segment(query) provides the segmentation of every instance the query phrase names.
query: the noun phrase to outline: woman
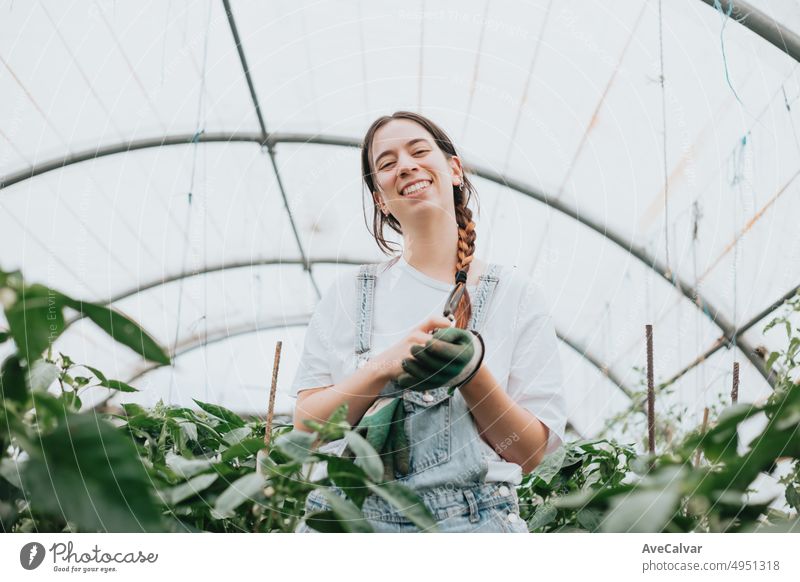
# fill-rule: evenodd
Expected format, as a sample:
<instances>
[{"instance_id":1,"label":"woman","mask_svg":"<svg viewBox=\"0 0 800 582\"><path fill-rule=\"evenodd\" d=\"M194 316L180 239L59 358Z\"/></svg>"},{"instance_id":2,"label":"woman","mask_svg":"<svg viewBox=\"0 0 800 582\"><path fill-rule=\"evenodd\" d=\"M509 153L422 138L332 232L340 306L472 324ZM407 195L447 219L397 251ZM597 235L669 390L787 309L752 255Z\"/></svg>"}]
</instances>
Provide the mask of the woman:
<instances>
[{"instance_id":1,"label":"woman","mask_svg":"<svg viewBox=\"0 0 800 582\"><path fill-rule=\"evenodd\" d=\"M565 423L556 337L538 287L511 267L488 265L474 257L476 235L471 211L467 206L473 189L449 136L426 117L402 111L377 119L367 131L361 151L362 175L374 201L372 234L382 251L390 255L389 243L382 236L386 224L403 237L402 255L378 265L362 265L358 277L340 277L323 296L309 324L301 362L292 389L297 396L294 424L301 431L305 419L324 420L344 402L348 405L348 422L367 428L368 438L381 453L386 466L385 477L396 479L415 490L436 519L438 531L526 532L514 486L562 441ZM372 494L366 500L362 511L376 531L415 531L416 528L393 508ZM318 489L307 497L307 512L328 509ZM344 450L343 442L332 443L327 449L339 454ZM455 322L442 315L450 299ZM374 443L370 436L380 433L384 437ZM298 531L310 531L303 523Z\"/></svg>"}]
</instances>

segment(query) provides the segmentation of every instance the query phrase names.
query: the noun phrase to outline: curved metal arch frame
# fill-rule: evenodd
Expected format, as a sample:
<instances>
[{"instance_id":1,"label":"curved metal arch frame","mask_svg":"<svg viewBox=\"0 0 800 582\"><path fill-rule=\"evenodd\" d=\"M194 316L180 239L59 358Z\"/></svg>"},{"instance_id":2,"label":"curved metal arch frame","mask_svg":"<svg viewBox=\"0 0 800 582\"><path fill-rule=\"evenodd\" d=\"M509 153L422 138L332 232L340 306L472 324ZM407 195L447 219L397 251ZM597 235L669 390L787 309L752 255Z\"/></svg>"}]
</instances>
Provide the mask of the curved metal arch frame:
<instances>
[{"instance_id":1,"label":"curved metal arch frame","mask_svg":"<svg viewBox=\"0 0 800 582\"><path fill-rule=\"evenodd\" d=\"M675 273L670 273L656 257L650 256L644 248L636 246L619 234L531 185L479 166L465 164L466 170L480 177L532 198L582 224L618 246L655 272L707 315L711 322L721 330L722 335L716 342L720 347L733 345L738 336L738 344L746 356L770 385L774 387L774 378L764 370L752 346L741 338L730 321L704 297ZM248 142L257 144L271 151L278 143L290 143L360 148L361 144L358 140L341 136L326 136L302 133L271 133L264 139L262 133L250 132L213 132L200 135L184 134L130 141L82 151L60 158L55 158L21 171L0 178L0 190L30 178L74 164L99 158L144 149L173 145L188 145L198 141L208 143Z\"/></svg>"},{"instance_id":2,"label":"curved metal arch frame","mask_svg":"<svg viewBox=\"0 0 800 582\"><path fill-rule=\"evenodd\" d=\"M800 62L800 36L787 28L744 0L720 0L720 6L725 14L731 10L731 17L734 21L750 30L795 60ZM701 0L715 10L715 0Z\"/></svg>"}]
</instances>

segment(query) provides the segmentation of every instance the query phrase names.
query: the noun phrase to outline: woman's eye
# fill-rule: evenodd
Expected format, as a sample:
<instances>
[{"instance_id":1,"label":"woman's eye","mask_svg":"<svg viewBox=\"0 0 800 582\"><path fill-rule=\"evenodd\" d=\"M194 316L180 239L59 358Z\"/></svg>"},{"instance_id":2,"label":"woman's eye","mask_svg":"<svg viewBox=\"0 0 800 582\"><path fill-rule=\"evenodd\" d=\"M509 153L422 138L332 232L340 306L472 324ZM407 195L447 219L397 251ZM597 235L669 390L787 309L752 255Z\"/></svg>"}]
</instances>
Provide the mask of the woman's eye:
<instances>
[{"instance_id":1,"label":"woman's eye","mask_svg":"<svg viewBox=\"0 0 800 582\"><path fill-rule=\"evenodd\" d=\"M390 167L394 165L394 161L393 161L385 163L378 168L378 171L383 171L390 168ZM414 151L413 155L416 156L427 153L431 150L424 149Z\"/></svg>"}]
</instances>

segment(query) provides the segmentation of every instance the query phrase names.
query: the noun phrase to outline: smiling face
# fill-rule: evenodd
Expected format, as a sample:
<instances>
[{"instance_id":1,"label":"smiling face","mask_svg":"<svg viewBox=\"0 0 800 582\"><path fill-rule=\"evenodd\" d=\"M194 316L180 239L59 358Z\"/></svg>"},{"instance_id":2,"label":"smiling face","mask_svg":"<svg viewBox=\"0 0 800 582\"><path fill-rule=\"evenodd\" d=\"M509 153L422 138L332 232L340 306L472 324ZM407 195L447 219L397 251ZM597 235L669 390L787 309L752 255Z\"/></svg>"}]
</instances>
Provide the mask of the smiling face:
<instances>
[{"instance_id":1,"label":"smiling face","mask_svg":"<svg viewBox=\"0 0 800 582\"><path fill-rule=\"evenodd\" d=\"M418 123L407 119L392 119L376 131L370 150L370 160L374 174L374 182L377 192L372 192L377 204L382 205L402 224L417 217L420 213L438 209L454 216L453 186L460 182L462 171L460 160L455 156L448 157L436 144L432 135Z\"/></svg>"}]
</instances>

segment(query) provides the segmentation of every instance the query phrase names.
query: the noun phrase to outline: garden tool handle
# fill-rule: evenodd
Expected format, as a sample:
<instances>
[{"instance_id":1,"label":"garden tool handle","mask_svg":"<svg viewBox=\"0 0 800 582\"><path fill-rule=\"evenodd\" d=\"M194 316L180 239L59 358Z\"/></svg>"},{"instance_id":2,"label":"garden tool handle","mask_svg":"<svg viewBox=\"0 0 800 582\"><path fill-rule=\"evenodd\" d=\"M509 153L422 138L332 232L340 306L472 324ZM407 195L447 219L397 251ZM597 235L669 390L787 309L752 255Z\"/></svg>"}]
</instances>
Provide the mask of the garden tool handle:
<instances>
[{"instance_id":1,"label":"garden tool handle","mask_svg":"<svg viewBox=\"0 0 800 582\"><path fill-rule=\"evenodd\" d=\"M445 303L445 307L443 312L443 316L455 322L455 312L466 289L467 275L466 271L460 270L457 273L455 278L456 282L454 287L447 299Z\"/></svg>"}]
</instances>

